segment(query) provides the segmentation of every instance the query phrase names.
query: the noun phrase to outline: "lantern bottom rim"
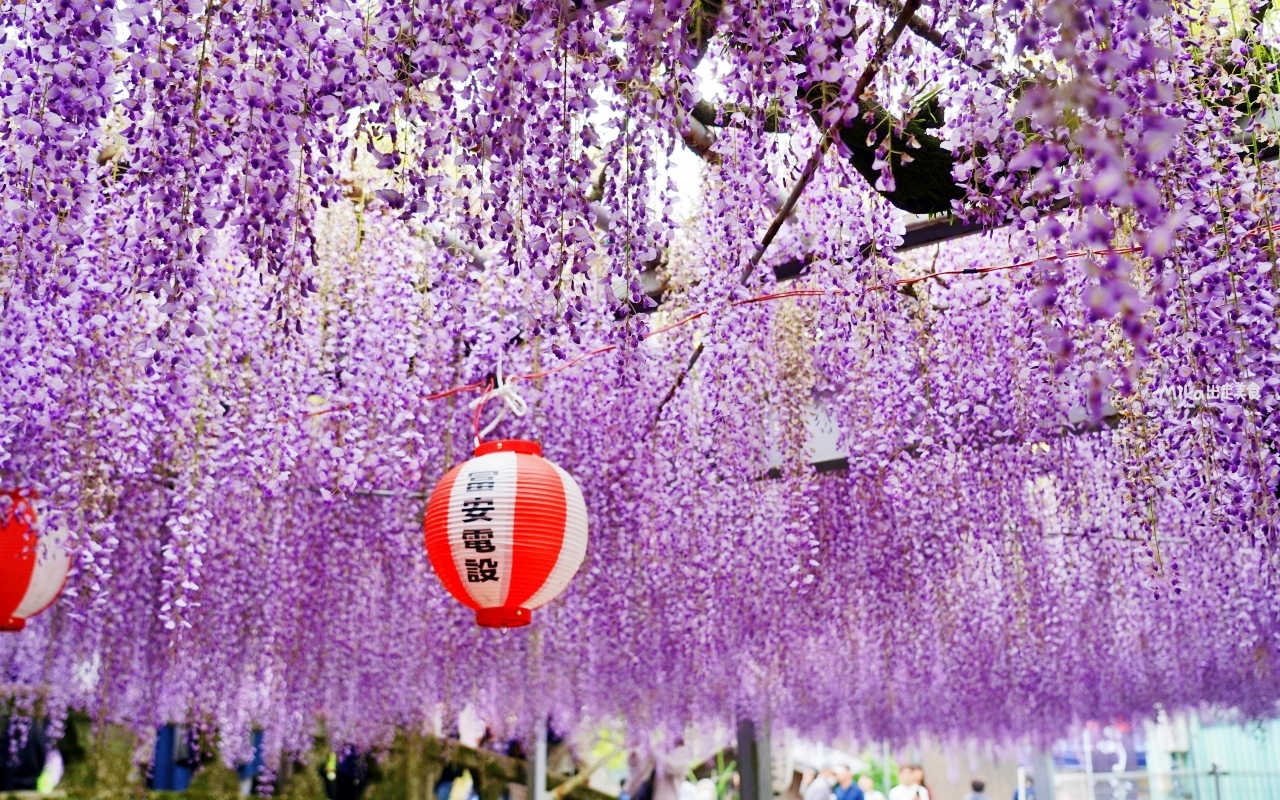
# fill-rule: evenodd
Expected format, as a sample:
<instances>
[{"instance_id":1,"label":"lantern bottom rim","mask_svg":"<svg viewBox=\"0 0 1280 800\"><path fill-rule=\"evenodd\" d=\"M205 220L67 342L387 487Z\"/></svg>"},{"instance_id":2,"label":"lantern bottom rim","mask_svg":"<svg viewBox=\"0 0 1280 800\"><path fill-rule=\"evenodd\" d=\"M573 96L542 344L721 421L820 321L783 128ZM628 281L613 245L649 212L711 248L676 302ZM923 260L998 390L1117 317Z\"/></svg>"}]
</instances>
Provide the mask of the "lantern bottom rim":
<instances>
[{"instance_id":1,"label":"lantern bottom rim","mask_svg":"<svg viewBox=\"0 0 1280 800\"><path fill-rule=\"evenodd\" d=\"M484 608L476 610L476 621L479 626L491 628L510 628L527 626L531 623L532 612L527 609L516 607L504 607L500 608Z\"/></svg>"},{"instance_id":2,"label":"lantern bottom rim","mask_svg":"<svg viewBox=\"0 0 1280 800\"><path fill-rule=\"evenodd\" d=\"M11 617L6 619L0 619L0 632L16 632L25 629L25 619L19 618Z\"/></svg>"}]
</instances>

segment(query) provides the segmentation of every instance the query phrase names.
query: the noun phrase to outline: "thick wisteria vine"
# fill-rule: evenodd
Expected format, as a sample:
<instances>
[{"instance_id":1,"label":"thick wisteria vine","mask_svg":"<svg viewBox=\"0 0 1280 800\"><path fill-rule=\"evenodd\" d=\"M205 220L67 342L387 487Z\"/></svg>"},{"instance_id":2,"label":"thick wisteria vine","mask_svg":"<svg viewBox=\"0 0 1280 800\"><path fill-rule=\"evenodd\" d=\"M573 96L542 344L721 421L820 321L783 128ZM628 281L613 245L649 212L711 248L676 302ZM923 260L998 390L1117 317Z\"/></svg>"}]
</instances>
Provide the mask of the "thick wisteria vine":
<instances>
[{"instance_id":1,"label":"thick wisteria vine","mask_svg":"<svg viewBox=\"0 0 1280 800\"><path fill-rule=\"evenodd\" d=\"M184 719L216 728L233 756L253 727L264 729L271 758L307 751L319 721L339 740L372 747L472 702L497 734L526 735L534 719L623 719L633 739L748 714L821 737L1053 736L1075 721L1211 703L1272 715L1280 698L1280 612L1276 220L1271 118L1278 55L1261 36L1263 8L1225 22L1211 8L1140 0L883 3L687 0L613 2L32 0L0 4L0 291L0 489L34 488L45 535L68 531L75 565L62 601L0 644L7 702L60 719L73 707L141 731ZM592 539L580 576L527 630L481 631L431 576L421 541L422 495L473 446L470 399L500 368L518 382L531 414L501 421L496 435L535 438L584 488ZM905 212L984 222L990 233L902 252ZM805 445L815 408L837 426L848 469L817 474ZM701 163L700 191L687 221L675 179L690 153ZM800 264L800 278L779 287L773 269Z\"/></svg>"}]
</instances>

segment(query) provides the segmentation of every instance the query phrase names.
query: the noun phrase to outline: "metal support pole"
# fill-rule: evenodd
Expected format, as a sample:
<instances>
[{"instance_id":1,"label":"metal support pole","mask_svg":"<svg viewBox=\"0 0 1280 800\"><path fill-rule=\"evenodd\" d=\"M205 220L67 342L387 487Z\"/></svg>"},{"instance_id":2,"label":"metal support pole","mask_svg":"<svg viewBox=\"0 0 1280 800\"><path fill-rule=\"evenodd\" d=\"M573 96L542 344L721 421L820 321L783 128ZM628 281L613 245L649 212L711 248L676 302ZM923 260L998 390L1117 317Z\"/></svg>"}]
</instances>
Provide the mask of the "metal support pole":
<instances>
[{"instance_id":1,"label":"metal support pole","mask_svg":"<svg viewBox=\"0 0 1280 800\"><path fill-rule=\"evenodd\" d=\"M1027 800L1026 787L1026 770L1024 766L1019 764L1017 771L1017 800Z\"/></svg>"},{"instance_id":2,"label":"metal support pole","mask_svg":"<svg viewBox=\"0 0 1280 800\"><path fill-rule=\"evenodd\" d=\"M753 721L747 718L742 718L738 720L737 731L737 752L738 770L740 777L740 784L741 800L761 800L761 795L759 789L759 772L755 744L755 727Z\"/></svg>"},{"instance_id":3,"label":"metal support pole","mask_svg":"<svg viewBox=\"0 0 1280 800\"><path fill-rule=\"evenodd\" d=\"M529 800L545 800L547 792L547 718L544 716L539 718L535 731L532 764L532 768L527 772L530 784L527 794Z\"/></svg>"},{"instance_id":4,"label":"metal support pole","mask_svg":"<svg viewBox=\"0 0 1280 800\"><path fill-rule=\"evenodd\" d=\"M740 784L741 800L772 800L772 785L768 727L767 720L758 726L753 720L745 717L739 720L737 728L737 756Z\"/></svg>"},{"instance_id":5,"label":"metal support pole","mask_svg":"<svg viewBox=\"0 0 1280 800\"><path fill-rule=\"evenodd\" d=\"M1212 762L1210 772L1214 780L1215 800L1221 800L1221 793L1220 780L1222 775L1224 774L1216 762Z\"/></svg>"},{"instance_id":6,"label":"metal support pole","mask_svg":"<svg viewBox=\"0 0 1280 800\"><path fill-rule=\"evenodd\" d=\"M1086 795L1086 800L1096 800L1092 757L1093 747L1090 734L1087 726L1082 733L1082 745L1084 766L1086 785L1087 790Z\"/></svg>"},{"instance_id":7,"label":"metal support pole","mask_svg":"<svg viewBox=\"0 0 1280 800\"><path fill-rule=\"evenodd\" d=\"M761 800L773 800L771 738L771 727L769 719L765 718L757 728L756 737L757 772L759 777L760 796Z\"/></svg>"},{"instance_id":8,"label":"metal support pole","mask_svg":"<svg viewBox=\"0 0 1280 800\"><path fill-rule=\"evenodd\" d=\"M1056 800L1056 791L1052 755L1045 751L1037 751L1033 758L1033 773L1035 784L1035 800Z\"/></svg>"}]
</instances>

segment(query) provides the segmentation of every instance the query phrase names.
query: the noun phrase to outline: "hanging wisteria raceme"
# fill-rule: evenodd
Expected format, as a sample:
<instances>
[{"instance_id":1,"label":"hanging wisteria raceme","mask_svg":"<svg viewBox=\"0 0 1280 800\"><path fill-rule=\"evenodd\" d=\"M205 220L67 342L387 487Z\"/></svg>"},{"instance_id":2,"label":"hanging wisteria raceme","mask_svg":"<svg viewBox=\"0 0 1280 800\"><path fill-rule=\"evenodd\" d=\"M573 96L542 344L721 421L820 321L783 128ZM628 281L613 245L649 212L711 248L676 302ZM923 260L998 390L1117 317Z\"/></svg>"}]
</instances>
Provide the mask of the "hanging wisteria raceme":
<instances>
[{"instance_id":1,"label":"hanging wisteria raceme","mask_svg":"<svg viewBox=\"0 0 1280 800\"><path fill-rule=\"evenodd\" d=\"M559 726L620 717L635 741L746 715L819 735L902 741L913 736L1050 737L1077 721L1215 703L1272 715L1280 696L1277 564L1275 171L1268 161L1276 57L1255 17L1224 24L1212 11L1139 0L966 3L476 2L28 2L0 7L0 196L0 490L35 489L45 536L67 530L75 567L61 602L0 643L4 691L19 711L61 718L73 707L148 734L165 721L192 721L220 731L226 758L245 753L250 729L264 729L271 759L307 751L321 722L337 741L372 747L473 704L498 736L524 736L548 712ZM420 536L425 493L474 447L473 399L500 374L513 377L530 413L501 420L493 435L532 438L583 487L591 544L578 577L526 630L482 631L432 576ZM983 235L901 252L907 215L952 213L993 228ZM825 424L837 431L843 469L815 473L809 437ZM691 158L701 165L696 198L676 187ZM743 302L785 288L788 298Z\"/></svg>"}]
</instances>

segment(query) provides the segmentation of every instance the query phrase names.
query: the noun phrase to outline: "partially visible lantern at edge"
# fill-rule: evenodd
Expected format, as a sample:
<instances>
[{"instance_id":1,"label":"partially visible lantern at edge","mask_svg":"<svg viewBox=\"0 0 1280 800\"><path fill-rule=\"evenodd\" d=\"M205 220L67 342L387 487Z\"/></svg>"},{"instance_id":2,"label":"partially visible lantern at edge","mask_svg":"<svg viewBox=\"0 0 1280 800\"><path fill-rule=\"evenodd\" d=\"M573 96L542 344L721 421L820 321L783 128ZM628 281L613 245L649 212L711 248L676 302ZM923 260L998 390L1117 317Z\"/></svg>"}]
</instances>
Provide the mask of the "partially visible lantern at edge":
<instances>
[{"instance_id":1,"label":"partially visible lantern at edge","mask_svg":"<svg viewBox=\"0 0 1280 800\"><path fill-rule=\"evenodd\" d=\"M476 611L477 624L486 627L517 627L530 624L533 611L556 597L574 577L585 555L587 540L587 514L581 491L571 475L543 457L539 443L522 440L499 440L479 444L472 459L450 470L434 488L424 518L426 549L433 568L446 590L461 602Z\"/></svg>"},{"instance_id":2,"label":"partially visible lantern at edge","mask_svg":"<svg viewBox=\"0 0 1280 800\"><path fill-rule=\"evenodd\" d=\"M0 631L19 631L24 628L26 619L39 613L52 604L63 588L70 565L70 557L59 537L48 535L41 537L37 534L35 509L31 503L35 493L20 491L0 491Z\"/></svg>"}]
</instances>

